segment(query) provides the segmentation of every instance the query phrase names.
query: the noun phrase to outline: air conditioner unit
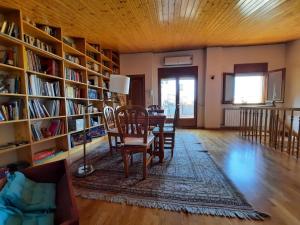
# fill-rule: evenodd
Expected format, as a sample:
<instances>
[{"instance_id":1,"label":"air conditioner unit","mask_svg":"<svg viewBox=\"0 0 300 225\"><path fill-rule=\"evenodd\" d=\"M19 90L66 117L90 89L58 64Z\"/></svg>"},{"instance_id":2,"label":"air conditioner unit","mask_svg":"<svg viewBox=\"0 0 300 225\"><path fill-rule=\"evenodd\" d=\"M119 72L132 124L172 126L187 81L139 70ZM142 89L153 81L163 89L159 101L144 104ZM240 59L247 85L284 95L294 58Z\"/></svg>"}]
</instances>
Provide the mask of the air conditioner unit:
<instances>
[{"instance_id":1,"label":"air conditioner unit","mask_svg":"<svg viewBox=\"0 0 300 225\"><path fill-rule=\"evenodd\" d=\"M193 57L191 56L175 56L173 57L165 57L164 60L164 65L167 66L186 65L190 65L194 62L191 61L193 61Z\"/></svg>"}]
</instances>

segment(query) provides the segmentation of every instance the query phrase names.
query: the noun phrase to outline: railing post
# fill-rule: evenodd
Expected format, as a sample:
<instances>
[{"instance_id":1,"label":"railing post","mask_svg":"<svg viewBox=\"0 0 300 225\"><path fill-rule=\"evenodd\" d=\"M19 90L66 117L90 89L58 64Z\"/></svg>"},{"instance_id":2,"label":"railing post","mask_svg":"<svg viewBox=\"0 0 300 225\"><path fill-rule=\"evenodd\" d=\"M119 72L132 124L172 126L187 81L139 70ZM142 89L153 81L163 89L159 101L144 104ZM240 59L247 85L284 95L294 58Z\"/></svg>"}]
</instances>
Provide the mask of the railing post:
<instances>
[{"instance_id":1,"label":"railing post","mask_svg":"<svg viewBox=\"0 0 300 225\"><path fill-rule=\"evenodd\" d=\"M260 135L259 139L261 145L262 142L262 126L263 120L262 122L263 118L263 109L260 109L260 118L259 122L260 120L259 131L259 137Z\"/></svg>"},{"instance_id":2,"label":"railing post","mask_svg":"<svg viewBox=\"0 0 300 225\"><path fill-rule=\"evenodd\" d=\"M279 115L280 111L278 110L274 111L276 112L275 127L275 141L274 145L275 149L277 149L278 137L278 133L279 119Z\"/></svg>"},{"instance_id":3,"label":"railing post","mask_svg":"<svg viewBox=\"0 0 300 225\"><path fill-rule=\"evenodd\" d=\"M268 109L265 109L265 120L264 135L264 143L266 144L267 139L268 125Z\"/></svg>"},{"instance_id":4,"label":"railing post","mask_svg":"<svg viewBox=\"0 0 300 225\"><path fill-rule=\"evenodd\" d=\"M285 126L286 114L286 110L284 110L283 114L283 118L282 125L283 123L282 133L281 148L281 152L283 152L285 139Z\"/></svg>"},{"instance_id":5,"label":"railing post","mask_svg":"<svg viewBox=\"0 0 300 225\"><path fill-rule=\"evenodd\" d=\"M289 132L288 143L288 153L290 154L291 149L292 135L293 125L294 115L294 111L292 108L291 113L290 128Z\"/></svg>"},{"instance_id":6,"label":"railing post","mask_svg":"<svg viewBox=\"0 0 300 225\"><path fill-rule=\"evenodd\" d=\"M299 115L298 122L298 128L297 143L297 151L296 156L298 160L299 154L300 148L299 150L300 144L299 145L300 139L300 117Z\"/></svg>"}]
</instances>

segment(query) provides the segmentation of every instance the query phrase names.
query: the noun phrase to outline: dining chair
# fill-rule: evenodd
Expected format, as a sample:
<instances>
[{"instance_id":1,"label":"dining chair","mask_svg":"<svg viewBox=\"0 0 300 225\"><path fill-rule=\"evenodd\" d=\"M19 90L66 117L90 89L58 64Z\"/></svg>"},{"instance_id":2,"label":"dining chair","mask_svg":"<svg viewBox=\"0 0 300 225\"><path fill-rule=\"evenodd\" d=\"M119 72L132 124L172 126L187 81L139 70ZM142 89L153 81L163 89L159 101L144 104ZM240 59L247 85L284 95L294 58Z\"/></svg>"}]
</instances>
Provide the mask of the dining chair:
<instances>
[{"instance_id":1,"label":"dining chair","mask_svg":"<svg viewBox=\"0 0 300 225\"><path fill-rule=\"evenodd\" d=\"M171 157L173 157L175 144L175 135L177 123L178 119L179 109L177 106L174 113L174 116L171 123L166 124L163 129L164 139L164 149L170 149L171 151ZM159 135L159 129L160 128L156 127L152 131L155 136L155 150L157 150L159 145L158 143Z\"/></svg>"},{"instance_id":2,"label":"dining chair","mask_svg":"<svg viewBox=\"0 0 300 225\"><path fill-rule=\"evenodd\" d=\"M105 106L103 110L105 126L107 131L109 143L110 149L110 153L113 154L113 149L118 150L118 143L119 145L118 139L120 136L117 126L115 118L115 113L113 108L109 106ZM114 146L112 143L112 138L114 138Z\"/></svg>"},{"instance_id":3,"label":"dining chair","mask_svg":"<svg viewBox=\"0 0 300 225\"><path fill-rule=\"evenodd\" d=\"M152 111L153 109L153 111L158 110L160 110L162 108L158 105L149 105L147 108L147 109Z\"/></svg>"},{"instance_id":4,"label":"dining chair","mask_svg":"<svg viewBox=\"0 0 300 225\"><path fill-rule=\"evenodd\" d=\"M133 154L138 153L142 153L143 157L143 179L146 179L147 175L147 166L152 163L153 155L152 149L154 146L154 137L153 133L149 134L148 130L149 122L149 118L147 110L141 106L130 105L126 105L121 107L116 110L116 118L118 130L120 134L121 144L121 150L124 163L125 176L128 177L129 170L128 169L128 161L131 156L131 163L133 163ZM146 156L149 155L149 157Z\"/></svg>"}]
</instances>

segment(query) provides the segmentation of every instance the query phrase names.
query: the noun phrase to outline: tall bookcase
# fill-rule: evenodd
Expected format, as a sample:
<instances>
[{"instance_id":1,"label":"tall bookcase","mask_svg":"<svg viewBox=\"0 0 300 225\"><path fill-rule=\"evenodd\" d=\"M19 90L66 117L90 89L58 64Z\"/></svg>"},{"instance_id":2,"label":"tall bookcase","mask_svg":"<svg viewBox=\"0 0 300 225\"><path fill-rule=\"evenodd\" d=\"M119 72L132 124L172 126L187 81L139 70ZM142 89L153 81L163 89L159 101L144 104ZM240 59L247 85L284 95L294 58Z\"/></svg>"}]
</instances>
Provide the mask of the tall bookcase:
<instances>
[{"instance_id":1,"label":"tall bookcase","mask_svg":"<svg viewBox=\"0 0 300 225\"><path fill-rule=\"evenodd\" d=\"M92 130L103 126L102 110L105 105L111 105L111 95L109 91L109 76L113 73L119 73L119 54L114 50L102 48L101 44L91 42L83 37L74 37L64 36L63 30L59 27L55 27L48 24L37 24L23 18L20 10L5 8L0 8L0 31L3 27L3 22L7 23L4 32L0 32L0 83L0 100L0 113L4 114L2 107L8 111L0 121L0 165L18 161L25 161L33 165L41 164L65 158L78 157L82 155L82 145L74 146L74 137L82 135L82 130L74 129L74 124L85 121L88 130ZM51 149L58 152L42 160L34 160L36 155L43 155L44 150ZM96 137L88 145L102 142L105 137ZM89 112L84 116L82 111L83 107L89 106Z\"/></svg>"}]
</instances>

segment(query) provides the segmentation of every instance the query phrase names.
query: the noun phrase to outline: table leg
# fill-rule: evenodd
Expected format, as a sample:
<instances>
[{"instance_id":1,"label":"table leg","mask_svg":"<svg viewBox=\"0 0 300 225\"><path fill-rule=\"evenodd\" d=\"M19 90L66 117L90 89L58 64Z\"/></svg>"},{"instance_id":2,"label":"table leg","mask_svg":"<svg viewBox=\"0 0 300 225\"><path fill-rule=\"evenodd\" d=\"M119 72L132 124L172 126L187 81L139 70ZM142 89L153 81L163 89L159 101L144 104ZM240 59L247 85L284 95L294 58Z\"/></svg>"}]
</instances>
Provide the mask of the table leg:
<instances>
[{"instance_id":1,"label":"table leg","mask_svg":"<svg viewBox=\"0 0 300 225\"><path fill-rule=\"evenodd\" d=\"M162 163L164 159L164 136L163 129L164 125L159 125L159 162Z\"/></svg>"}]
</instances>

